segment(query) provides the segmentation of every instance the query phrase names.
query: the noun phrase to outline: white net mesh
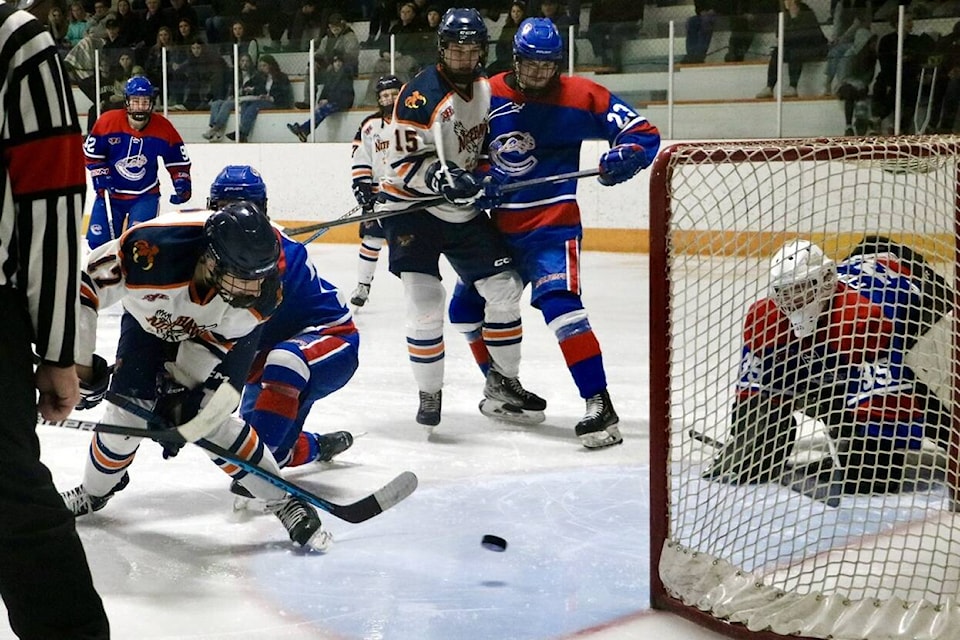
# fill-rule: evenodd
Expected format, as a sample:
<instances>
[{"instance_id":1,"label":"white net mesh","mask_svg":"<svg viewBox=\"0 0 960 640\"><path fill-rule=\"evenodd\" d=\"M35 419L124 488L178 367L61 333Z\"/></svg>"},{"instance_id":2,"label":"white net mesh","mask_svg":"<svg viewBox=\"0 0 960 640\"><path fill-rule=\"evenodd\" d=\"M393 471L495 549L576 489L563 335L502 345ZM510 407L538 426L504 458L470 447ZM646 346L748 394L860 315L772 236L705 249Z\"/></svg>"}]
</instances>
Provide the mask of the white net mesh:
<instances>
[{"instance_id":1,"label":"white net mesh","mask_svg":"<svg viewBox=\"0 0 960 640\"><path fill-rule=\"evenodd\" d=\"M954 375L957 345L953 306L958 219L957 139L934 138L810 140L675 146L660 156L652 183L651 264L665 266L664 280L651 286L653 313L668 309L668 337L651 357L652 379L669 377L665 414L659 416L656 393L652 399L653 454L667 461L663 483L653 480L664 501L660 556L657 571L669 598L753 629L820 638L960 638L960 520L954 513L951 489ZM836 264L837 288L823 300L815 334L804 339L775 305L766 303L771 255L795 238L814 242Z\"/></svg>"}]
</instances>

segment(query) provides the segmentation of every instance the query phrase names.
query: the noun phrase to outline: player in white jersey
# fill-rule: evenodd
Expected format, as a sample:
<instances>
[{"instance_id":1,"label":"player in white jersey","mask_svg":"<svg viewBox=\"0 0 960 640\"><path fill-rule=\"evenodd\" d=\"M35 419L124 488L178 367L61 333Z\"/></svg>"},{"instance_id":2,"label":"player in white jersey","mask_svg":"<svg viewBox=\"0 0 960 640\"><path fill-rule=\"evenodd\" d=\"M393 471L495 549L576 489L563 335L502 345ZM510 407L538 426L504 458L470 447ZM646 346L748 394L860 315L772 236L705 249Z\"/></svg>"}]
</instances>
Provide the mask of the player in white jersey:
<instances>
[{"instance_id":1,"label":"player in white jersey","mask_svg":"<svg viewBox=\"0 0 960 640\"><path fill-rule=\"evenodd\" d=\"M223 383L240 391L249 370L265 322L276 309L282 296L279 235L262 212L250 203L231 203L217 212L173 213L137 225L91 253L82 276L77 366L81 382L80 410L94 406L107 395L103 423L150 429L182 424L204 411ZM99 510L129 482L128 471L142 439L98 432L92 440L81 485L60 495L77 517ZM331 540L313 507L270 484L211 454L216 464L270 506L297 545L323 549ZM203 438L273 473L279 473L277 462L252 428L227 414L213 417L214 430ZM124 306L113 376L103 358L94 354L98 311L119 302ZM165 449L165 455L176 454L177 446Z\"/></svg>"},{"instance_id":2,"label":"player in white jersey","mask_svg":"<svg viewBox=\"0 0 960 640\"><path fill-rule=\"evenodd\" d=\"M378 79L375 89L380 112L367 116L361 123L354 137L352 153L352 179L355 198L365 213L372 212L379 190L379 180L386 172L387 152L391 143L392 129L391 125L393 109L403 83L395 75L384 75ZM379 221L372 220L360 223L359 232L361 241L358 260L358 284L350 299L350 303L358 307L363 306L368 299L380 252L385 242L385 233Z\"/></svg>"},{"instance_id":3,"label":"player in white jersey","mask_svg":"<svg viewBox=\"0 0 960 640\"><path fill-rule=\"evenodd\" d=\"M473 283L485 301L483 335L492 360L484 391L486 398L494 398L523 410L543 412L546 402L523 388L518 380L522 331L519 304L523 286L506 245L490 221L476 206L483 187L471 172L476 166L486 131L491 89L482 67L488 42L486 26L476 9L453 8L445 13L438 28L439 63L423 70L403 87L394 109L392 138L388 154L389 164L375 208L378 212L412 210L383 220L390 248L390 270L403 281L407 305L407 344L420 399L417 422L430 428L440 423L444 360L443 324L446 292L440 281L439 258L443 254L463 281Z\"/></svg>"}]
</instances>

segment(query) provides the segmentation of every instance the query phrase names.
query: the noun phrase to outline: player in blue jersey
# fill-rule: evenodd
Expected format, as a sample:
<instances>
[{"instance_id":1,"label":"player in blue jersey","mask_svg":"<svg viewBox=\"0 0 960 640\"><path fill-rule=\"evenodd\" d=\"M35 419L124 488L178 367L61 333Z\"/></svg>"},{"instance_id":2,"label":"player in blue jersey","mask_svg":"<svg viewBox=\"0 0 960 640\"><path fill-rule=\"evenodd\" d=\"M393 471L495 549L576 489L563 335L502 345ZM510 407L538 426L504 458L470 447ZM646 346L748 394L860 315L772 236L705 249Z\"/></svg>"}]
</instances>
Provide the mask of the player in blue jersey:
<instances>
[{"instance_id":1,"label":"player in blue jersey","mask_svg":"<svg viewBox=\"0 0 960 640\"><path fill-rule=\"evenodd\" d=\"M80 410L90 408L106 398L103 422L145 429L185 424L199 415L202 423L215 425L209 433L200 436L273 473L280 473L276 460L251 427L231 416L234 406L224 407L242 388L262 336L263 323L275 313L282 296L281 278L284 267L279 234L253 204L232 203L215 212L172 213L137 225L90 253L82 277L77 366L81 382ZM81 485L61 494L66 505L79 517L99 510L129 483L129 471L142 439L98 432L90 444ZM208 454L219 467L269 506L296 545L324 550L331 539L312 506L216 455ZM99 311L120 301L124 309L112 377L104 359L94 354ZM177 453L175 447L164 447L166 454Z\"/></svg>"},{"instance_id":2,"label":"player in blue jersey","mask_svg":"<svg viewBox=\"0 0 960 640\"><path fill-rule=\"evenodd\" d=\"M376 84L376 95L379 111L366 117L361 123L354 137L352 153L352 187L356 200L365 213L372 212L379 190L379 179L385 173L386 157L391 141L392 128L391 124L393 108L403 83L395 75L386 75L379 78ZM368 299L380 252L386 239L383 227L378 220L362 222L359 230L361 242L358 260L358 284L350 299L350 303L358 307L363 306Z\"/></svg>"},{"instance_id":3,"label":"player in blue jersey","mask_svg":"<svg viewBox=\"0 0 960 640\"><path fill-rule=\"evenodd\" d=\"M351 379L358 366L359 335L350 310L342 301L337 288L319 276L303 245L280 233L281 248L283 300L275 312L263 326L253 364L244 387L240 414L272 451L280 467L298 466L316 461L326 462L352 445L353 437L346 431L319 434L302 431L303 425L314 403L341 388ZM251 203L266 215L268 190L260 174L248 165L232 165L224 168L211 185L207 209L218 210L233 202ZM240 496L245 493L235 482L231 489Z\"/></svg>"},{"instance_id":4,"label":"player in blue jersey","mask_svg":"<svg viewBox=\"0 0 960 640\"><path fill-rule=\"evenodd\" d=\"M583 140L606 139L612 147L599 158L600 184L611 185L623 183L652 162L660 146L660 132L622 100L589 79L559 75L564 46L555 26L549 19L531 18L522 22L514 39L514 69L491 78L491 107L487 145L489 162L488 193L493 199L492 219L505 237L524 282L531 284L531 304L540 310L549 328L555 333L570 372L586 405L586 413L576 426L576 433L585 448L601 448L622 442L617 415L610 400L600 346L581 301L580 255L582 231L575 181L547 183L499 196L497 186L514 179L529 180L578 170L580 150ZM465 334L482 370L486 370L486 351L478 339L480 309L475 289L459 282L450 305L450 320ZM492 415L501 414L501 408L484 402L480 410Z\"/></svg>"},{"instance_id":5,"label":"player in blue jersey","mask_svg":"<svg viewBox=\"0 0 960 640\"><path fill-rule=\"evenodd\" d=\"M136 76L127 81L125 88L125 110L109 110L98 118L84 144L84 153L96 196L91 212L87 233L87 242L92 250L121 235L125 228L156 217L159 210L158 160L162 160L171 178L175 192L169 199L172 204L182 204L191 198L191 163L181 136L166 117L153 113L155 89L146 77Z\"/></svg>"},{"instance_id":6,"label":"player in blue jersey","mask_svg":"<svg viewBox=\"0 0 960 640\"><path fill-rule=\"evenodd\" d=\"M444 254L461 279L474 285L479 293L483 341L492 358L484 389L484 397L542 415L546 402L523 388L518 379L522 330L519 303L523 287L507 247L486 215L475 204L483 189L472 173L477 164L486 130L490 103L489 84L483 69L488 41L486 25L476 9L453 8L444 13L438 28L439 64L425 68L401 89L393 114L393 134L387 157L387 171L381 180L376 212L413 210L409 213L388 218L383 221L390 247L390 269L403 283L407 304L407 347L421 399L416 422L431 428L440 423L444 362L443 324L446 293L440 280L439 257Z\"/></svg>"},{"instance_id":7,"label":"player in blue jersey","mask_svg":"<svg viewBox=\"0 0 960 640\"><path fill-rule=\"evenodd\" d=\"M815 461L812 476L839 466L846 492L867 493L898 489L906 451L919 449L924 437L947 449L952 419L935 392L938 385L925 382L923 372L910 366L910 353L920 338L951 310L953 293L918 253L882 237L868 237L844 260L834 263L818 246L804 240L790 241L775 254L770 263L769 296L752 304L744 321L741 364L729 435L704 477L737 484L782 480L797 432L793 414L800 411L825 423L836 446L836 460Z\"/></svg>"}]
</instances>

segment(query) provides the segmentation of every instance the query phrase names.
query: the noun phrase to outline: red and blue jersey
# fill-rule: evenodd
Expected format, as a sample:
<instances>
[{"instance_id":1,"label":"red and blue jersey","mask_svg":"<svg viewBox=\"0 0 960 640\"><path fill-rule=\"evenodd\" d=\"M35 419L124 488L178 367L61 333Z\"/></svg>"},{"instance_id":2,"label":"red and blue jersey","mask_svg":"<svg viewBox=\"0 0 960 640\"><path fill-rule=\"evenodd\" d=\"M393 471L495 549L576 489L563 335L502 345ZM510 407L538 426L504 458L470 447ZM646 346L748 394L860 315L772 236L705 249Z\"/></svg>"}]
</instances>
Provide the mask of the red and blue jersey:
<instances>
[{"instance_id":1,"label":"red and blue jersey","mask_svg":"<svg viewBox=\"0 0 960 640\"><path fill-rule=\"evenodd\" d=\"M513 86L513 73L495 75L490 81L491 99L488 134L485 147L489 161L514 180L525 180L578 171L581 145L584 140L606 140L611 145L638 144L646 156L645 166L652 162L659 150L660 135L656 127L635 112L633 108L602 86L588 79L574 76L560 76L556 85L543 95L529 96ZM497 226L505 234L549 234L556 239L571 239L582 235L580 212L576 200L576 180L534 186L505 194L503 202L493 213Z\"/></svg>"},{"instance_id":2,"label":"red and blue jersey","mask_svg":"<svg viewBox=\"0 0 960 640\"><path fill-rule=\"evenodd\" d=\"M84 144L84 151L87 167L108 166L110 170L112 197L122 199L132 199L147 193L159 193L158 158L162 160L172 180L190 178L191 163L181 136L167 119L158 114L152 114L146 126L139 131L129 126L126 110L112 110L103 114L96 122Z\"/></svg>"}]
</instances>

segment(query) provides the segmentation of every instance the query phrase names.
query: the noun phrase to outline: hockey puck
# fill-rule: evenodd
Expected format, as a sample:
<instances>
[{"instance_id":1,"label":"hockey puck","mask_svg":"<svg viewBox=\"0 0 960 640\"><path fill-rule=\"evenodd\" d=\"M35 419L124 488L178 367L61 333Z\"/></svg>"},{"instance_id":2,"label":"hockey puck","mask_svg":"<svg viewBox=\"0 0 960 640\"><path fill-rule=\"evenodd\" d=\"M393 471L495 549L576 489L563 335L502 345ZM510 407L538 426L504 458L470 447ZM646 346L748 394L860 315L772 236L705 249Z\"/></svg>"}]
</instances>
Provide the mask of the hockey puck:
<instances>
[{"instance_id":1,"label":"hockey puck","mask_svg":"<svg viewBox=\"0 0 960 640\"><path fill-rule=\"evenodd\" d=\"M501 537L489 534L483 536L481 544L486 549L492 551L501 552L505 551L507 547L507 543L505 539Z\"/></svg>"}]
</instances>

